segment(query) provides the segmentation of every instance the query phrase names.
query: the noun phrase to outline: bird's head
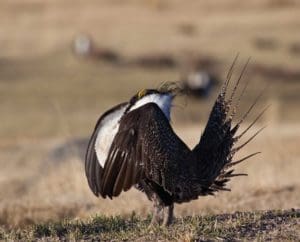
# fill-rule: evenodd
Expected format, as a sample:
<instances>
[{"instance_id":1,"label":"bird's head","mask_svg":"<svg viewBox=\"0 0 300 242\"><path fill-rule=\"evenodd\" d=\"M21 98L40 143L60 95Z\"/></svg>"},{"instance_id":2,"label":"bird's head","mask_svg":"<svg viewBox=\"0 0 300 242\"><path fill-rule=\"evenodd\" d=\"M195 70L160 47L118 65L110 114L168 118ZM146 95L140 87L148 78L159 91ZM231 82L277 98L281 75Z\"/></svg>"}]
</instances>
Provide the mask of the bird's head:
<instances>
[{"instance_id":1,"label":"bird's head","mask_svg":"<svg viewBox=\"0 0 300 242\"><path fill-rule=\"evenodd\" d=\"M129 103L129 105L127 109L127 113L142 106L148 103L156 103L159 107L164 113L169 120L170 118L170 110L172 106L172 102L174 98L179 92L180 89L177 84L171 83L167 83L162 85L157 89L144 89L140 90L137 94L132 97Z\"/></svg>"}]
</instances>

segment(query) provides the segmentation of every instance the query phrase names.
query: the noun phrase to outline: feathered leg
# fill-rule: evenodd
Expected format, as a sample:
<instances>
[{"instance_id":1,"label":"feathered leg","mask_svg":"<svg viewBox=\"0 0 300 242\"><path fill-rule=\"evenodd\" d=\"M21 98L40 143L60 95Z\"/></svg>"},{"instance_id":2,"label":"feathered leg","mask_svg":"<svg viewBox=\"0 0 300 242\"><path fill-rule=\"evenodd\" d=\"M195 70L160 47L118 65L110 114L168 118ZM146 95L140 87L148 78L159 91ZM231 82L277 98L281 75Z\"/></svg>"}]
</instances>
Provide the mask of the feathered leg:
<instances>
[{"instance_id":1,"label":"feathered leg","mask_svg":"<svg viewBox=\"0 0 300 242\"><path fill-rule=\"evenodd\" d=\"M160 214L163 208L163 206L161 205L159 197L155 194L154 193L152 199L154 203L154 207L153 216L151 222L150 226L151 225L159 225L161 218Z\"/></svg>"},{"instance_id":2,"label":"feathered leg","mask_svg":"<svg viewBox=\"0 0 300 242\"><path fill-rule=\"evenodd\" d=\"M163 224L161 225L166 226L167 226L171 224L173 220L173 214L174 208L174 204L172 203L171 205L164 207L163 212L164 213Z\"/></svg>"}]
</instances>

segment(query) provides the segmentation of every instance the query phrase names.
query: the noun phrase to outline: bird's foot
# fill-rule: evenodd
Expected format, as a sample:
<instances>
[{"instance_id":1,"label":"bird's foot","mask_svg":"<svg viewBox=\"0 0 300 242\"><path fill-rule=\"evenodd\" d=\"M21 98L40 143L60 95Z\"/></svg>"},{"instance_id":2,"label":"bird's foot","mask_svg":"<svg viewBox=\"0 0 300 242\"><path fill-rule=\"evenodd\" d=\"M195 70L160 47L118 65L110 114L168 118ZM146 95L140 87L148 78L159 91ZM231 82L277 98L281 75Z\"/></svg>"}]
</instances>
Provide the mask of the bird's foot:
<instances>
[{"instance_id":1,"label":"bird's foot","mask_svg":"<svg viewBox=\"0 0 300 242\"><path fill-rule=\"evenodd\" d=\"M150 225L150 226L154 227L152 226L158 226L160 224L161 218L160 220L159 216L153 215Z\"/></svg>"},{"instance_id":2,"label":"bird's foot","mask_svg":"<svg viewBox=\"0 0 300 242\"><path fill-rule=\"evenodd\" d=\"M162 220L162 216L161 211L162 213L162 207L160 206L155 206L154 209L153 216L151 221L150 226L151 227L159 226Z\"/></svg>"},{"instance_id":3,"label":"bird's foot","mask_svg":"<svg viewBox=\"0 0 300 242\"><path fill-rule=\"evenodd\" d=\"M166 207L164 207L163 216L164 214L162 226L166 227L170 225L173 221L174 217L173 213L174 207L174 205L172 204Z\"/></svg>"}]
</instances>

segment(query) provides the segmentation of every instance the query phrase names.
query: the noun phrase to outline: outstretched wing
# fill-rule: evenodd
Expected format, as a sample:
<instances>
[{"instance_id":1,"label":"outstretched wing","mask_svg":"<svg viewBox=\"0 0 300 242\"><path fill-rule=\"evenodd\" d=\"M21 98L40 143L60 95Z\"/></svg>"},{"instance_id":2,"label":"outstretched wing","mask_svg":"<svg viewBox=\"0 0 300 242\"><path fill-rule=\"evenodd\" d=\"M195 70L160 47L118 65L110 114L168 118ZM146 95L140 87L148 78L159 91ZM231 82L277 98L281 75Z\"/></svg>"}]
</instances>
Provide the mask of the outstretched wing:
<instances>
[{"instance_id":1,"label":"outstretched wing","mask_svg":"<svg viewBox=\"0 0 300 242\"><path fill-rule=\"evenodd\" d=\"M233 174L233 169L227 170L234 165L243 161L259 153L260 152L254 153L238 161L232 162L232 159L235 153L253 139L262 129L259 130L252 136L245 143L238 147L234 147L234 145L254 124L261 116L265 110L263 110L244 132L239 135L236 134L241 124L256 104L260 96L256 99L242 118L235 126L232 121L236 111L237 106L248 84L246 84L239 97L235 106L232 108L232 101L246 67L248 63L247 63L233 88L233 90L229 97L226 100L226 93L235 62L235 60L229 72L226 80L212 110L208 121L199 143L193 150L194 153L198 160L198 171L204 184L209 188L206 193L210 194L219 190L230 190L225 187L226 182L229 181L230 177L242 175L247 175L245 174Z\"/></svg>"},{"instance_id":2,"label":"outstretched wing","mask_svg":"<svg viewBox=\"0 0 300 242\"><path fill-rule=\"evenodd\" d=\"M123 190L125 191L135 184L137 184L142 178L147 179L162 187L166 191L173 192L173 187L172 176L180 173L180 162L176 162L181 155L185 155L190 151L187 146L183 143L173 131L169 121L159 107L154 103L150 103L134 110L123 116L120 122L119 130L115 137L111 147L105 164L100 182L101 190L101 195L104 197L108 196L111 198L120 194Z\"/></svg>"},{"instance_id":3,"label":"outstretched wing","mask_svg":"<svg viewBox=\"0 0 300 242\"><path fill-rule=\"evenodd\" d=\"M87 150L85 158L85 170L89 186L95 195L98 196L101 194L101 187L100 182L102 177L103 169L104 164L110 147L115 134L116 134L118 127L118 122L123 114L127 106L127 103L121 103L104 113L99 119L95 127L91 137L89 141Z\"/></svg>"}]
</instances>

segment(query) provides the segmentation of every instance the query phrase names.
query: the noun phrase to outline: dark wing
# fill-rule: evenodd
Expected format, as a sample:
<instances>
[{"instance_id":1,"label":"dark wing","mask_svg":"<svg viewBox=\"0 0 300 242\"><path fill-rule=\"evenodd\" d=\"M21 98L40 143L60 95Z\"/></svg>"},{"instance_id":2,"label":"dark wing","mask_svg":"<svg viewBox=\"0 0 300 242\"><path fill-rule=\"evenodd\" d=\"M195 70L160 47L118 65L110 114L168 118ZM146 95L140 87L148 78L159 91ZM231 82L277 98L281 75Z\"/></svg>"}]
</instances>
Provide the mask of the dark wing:
<instances>
[{"instance_id":1,"label":"dark wing","mask_svg":"<svg viewBox=\"0 0 300 242\"><path fill-rule=\"evenodd\" d=\"M121 103L104 113L98 120L91 137L89 141L87 150L85 158L85 170L88 182L90 188L97 197L101 194L101 186L100 182L102 177L103 171L103 167L101 167L100 163L99 163L95 149L95 146L99 131L105 126L107 122L109 122L111 116L116 115L120 117L121 119L122 113L125 109L127 105L127 103Z\"/></svg>"},{"instance_id":2,"label":"dark wing","mask_svg":"<svg viewBox=\"0 0 300 242\"><path fill-rule=\"evenodd\" d=\"M111 198L120 194L122 190L126 191L133 185L138 183L142 178L146 178L162 187L166 192L173 190L172 183L172 175L176 175L180 170L179 163L175 161L179 156L191 152L188 148L178 137L173 131L170 125L169 121L159 107L154 103L150 103L134 110L123 116L120 123L119 130L114 139L107 159L104 168L101 182L101 195L104 197L108 196ZM175 152L172 152L174 148Z\"/></svg>"},{"instance_id":3,"label":"dark wing","mask_svg":"<svg viewBox=\"0 0 300 242\"><path fill-rule=\"evenodd\" d=\"M219 190L230 190L225 187L226 182L229 181L230 177L241 175L247 175L245 174L233 174L233 169L228 170L230 167L259 153L259 152L250 155L236 162L232 162L233 155L240 149L253 139L262 129L259 130L242 145L238 147L234 148L234 144L248 131L261 116L265 110L263 110L244 132L239 135L236 134L241 124L255 105L261 95L257 98L237 124L233 126L232 120L235 114L237 106L247 86L247 83L237 101L236 105L232 108L232 101L247 64L245 66L233 89L231 94L228 99L225 98L227 89L232 73L234 62L228 74L226 81L223 86L221 92L217 98L212 110L208 121L199 143L193 150L194 153L198 160L198 170L201 175L201 178L206 186L210 188L207 193L210 193Z\"/></svg>"}]
</instances>

